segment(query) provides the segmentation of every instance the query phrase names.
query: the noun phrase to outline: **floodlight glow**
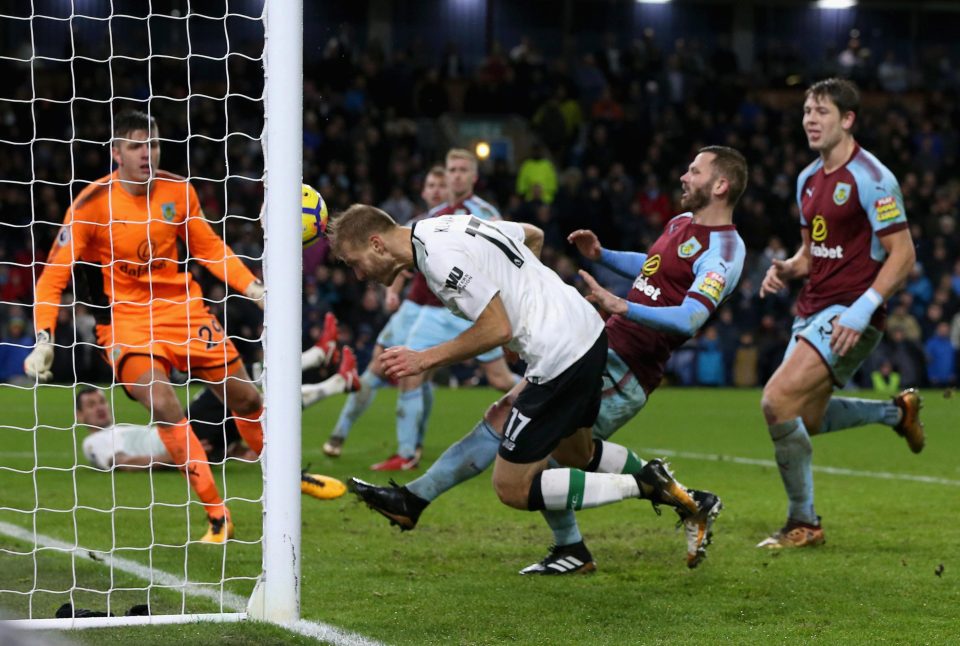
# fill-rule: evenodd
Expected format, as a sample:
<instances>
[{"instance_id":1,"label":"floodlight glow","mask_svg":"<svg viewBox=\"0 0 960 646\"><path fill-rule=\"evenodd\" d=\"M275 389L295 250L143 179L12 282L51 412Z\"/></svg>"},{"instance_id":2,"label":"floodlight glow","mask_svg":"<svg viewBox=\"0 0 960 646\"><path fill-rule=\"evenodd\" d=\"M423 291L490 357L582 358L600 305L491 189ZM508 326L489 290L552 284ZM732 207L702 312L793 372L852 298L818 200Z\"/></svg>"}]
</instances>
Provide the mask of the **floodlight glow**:
<instances>
[{"instance_id":1,"label":"floodlight glow","mask_svg":"<svg viewBox=\"0 0 960 646\"><path fill-rule=\"evenodd\" d=\"M636 4L667 4L673 1L671 0L636 0Z\"/></svg>"},{"instance_id":2,"label":"floodlight glow","mask_svg":"<svg viewBox=\"0 0 960 646\"><path fill-rule=\"evenodd\" d=\"M491 151L490 146L487 142L481 141L476 144L475 149L475 153L478 159L483 160L487 159L489 156Z\"/></svg>"},{"instance_id":3,"label":"floodlight glow","mask_svg":"<svg viewBox=\"0 0 960 646\"><path fill-rule=\"evenodd\" d=\"M816 4L817 8L824 9L846 9L855 7L857 4L857 0L817 0Z\"/></svg>"}]
</instances>

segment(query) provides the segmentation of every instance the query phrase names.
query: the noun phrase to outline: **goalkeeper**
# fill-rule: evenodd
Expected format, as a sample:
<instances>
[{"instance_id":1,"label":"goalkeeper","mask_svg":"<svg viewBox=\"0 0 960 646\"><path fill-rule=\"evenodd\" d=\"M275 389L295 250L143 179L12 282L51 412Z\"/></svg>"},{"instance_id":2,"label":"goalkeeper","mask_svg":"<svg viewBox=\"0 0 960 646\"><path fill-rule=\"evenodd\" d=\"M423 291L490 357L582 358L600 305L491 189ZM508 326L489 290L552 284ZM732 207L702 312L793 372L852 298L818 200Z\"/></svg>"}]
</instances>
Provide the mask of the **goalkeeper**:
<instances>
[{"instance_id":1,"label":"goalkeeper","mask_svg":"<svg viewBox=\"0 0 960 646\"><path fill-rule=\"evenodd\" d=\"M181 469L204 506L210 526L200 542L221 543L233 535L233 524L214 480L207 456L192 428L171 384L170 373L174 368L204 382L235 419L237 432L257 455L263 450L262 401L229 337L203 303L200 286L184 268L176 244L184 243L189 255L238 292L263 306L264 286L213 230L202 213L197 193L187 179L159 169L159 131L154 117L131 109L115 115L111 153L116 170L85 187L70 206L36 287L35 321L37 344L24 363L25 373L41 382L52 377L53 339L62 292L72 278L76 294L85 294L97 321L97 341L118 382L131 397L150 410L162 442L175 464Z\"/></svg>"}]
</instances>

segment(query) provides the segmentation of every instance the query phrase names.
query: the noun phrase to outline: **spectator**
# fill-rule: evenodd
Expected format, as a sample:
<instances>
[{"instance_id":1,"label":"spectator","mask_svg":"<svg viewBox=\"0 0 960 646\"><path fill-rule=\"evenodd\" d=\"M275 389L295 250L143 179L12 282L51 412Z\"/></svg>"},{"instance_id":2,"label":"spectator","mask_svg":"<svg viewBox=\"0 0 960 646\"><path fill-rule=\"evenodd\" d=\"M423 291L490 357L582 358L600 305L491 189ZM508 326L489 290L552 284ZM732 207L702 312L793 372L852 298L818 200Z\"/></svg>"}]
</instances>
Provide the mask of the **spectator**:
<instances>
[{"instance_id":1,"label":"spectator","mask_svg":"<svg viewBox=\"0 0 960 646\"><path fill-rule=\"evenodd\" d=\"M937 387L944 387L954 385L956 381L956 352L949 339L950 327L947 322L940 322L936 327L934 334L926 341L925 348L927 363L927 374L930 384Z\"/></svg>"},{"instance_id":2,"label":"spectator","mask_svg":"<svg viewBox=\"0 0 960 646\"><path fill-rule=\"evenodd\" d=\"M720 346L717 330L714 326L709 326L697 341L697 383L702 385L715 386L725 385L725 370L722 350Z\"/></svg>"},{"instance_id":3,"label":"spectator","mask_svg":"<svg viewBox=\"0 0 960 646\"><path fill-rule=\"evenodd\" d=\"M0 382L20 383L25 381L23 362L34 346L34 340L33 335L27 333L24 318L14 317L8 321L5 332L0 340Z\"/></svg>"},{"instance_id":4,"label":"spectator","mask_svg":"<svg viewBox=\"0 0 960 646\"><path fill-rule=\"evenodd\" d=\"M892 363L888 359L884 359L877 370L874 370L871 374L871 380L874 391L879 395L886 397L892 397L897 395L900 391L901 376L894 368Z\"/></svg>"},{"instance_id":5,"label":"spectator","mask_svg":"<svg viewBox=\"0 0 960 646\"><path fill-rule=\"evenodd\" d=\"M545 155L545 148L541 143L537 142L532 146L530 158L524 161L520 168L516 182L516 191L527 201L531 201L534 197L534 186L540 186L539 197L546 204L552 203L557 190L557 174L552 162Z\"/></svg>"}]
</instances>

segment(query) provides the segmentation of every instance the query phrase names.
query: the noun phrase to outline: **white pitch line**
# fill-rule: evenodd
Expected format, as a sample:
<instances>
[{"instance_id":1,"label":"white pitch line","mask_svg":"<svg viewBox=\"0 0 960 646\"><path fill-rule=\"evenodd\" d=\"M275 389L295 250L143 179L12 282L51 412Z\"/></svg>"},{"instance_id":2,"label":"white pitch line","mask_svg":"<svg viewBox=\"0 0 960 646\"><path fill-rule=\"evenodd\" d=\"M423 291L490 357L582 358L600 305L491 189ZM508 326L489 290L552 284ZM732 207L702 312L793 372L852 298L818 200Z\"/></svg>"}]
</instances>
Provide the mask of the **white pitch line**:
<instances>
[{"instance_id":1,"label":"white pitch line","mask_svg":"<svg viewBox=\"0 0 960 646\"><path fill-rule=\"evenodd\" d=\"M955 480L937 477L901 473L870 471L824 466L813 466L813 471L827 474L890 480L898 480L960 487L960 480ZM709 454L680 451L658 448L645 448L641 450L651 456L663 456L715 462L727 462L739 464L777 468L776 462L772 460L748 458L718 454Z\"/></svg>"},{"instance_id":2,"label":"white pitch line","mask_svg":"<svg viewBox=\"0 0 960 646\"><path fill-rule=\"evenodd\" d=\"M232 592L213 590L206 586L201 586L156 568L150 568L138 562L106 553L80 548L55 538L35 533L20 526L0 521L0 533L33 544L37 547L54 548L68 554L76 554L87 562L93 554L98 557L92 561L167 588L180 589L185 595L204 598L220 605L222 611L239 612L246 612L246 599ZM381 642L327 624L302 619L291 625L280 626L295 633L330 643L336 646L384 646Z\"/></svg>"}]
</instances>

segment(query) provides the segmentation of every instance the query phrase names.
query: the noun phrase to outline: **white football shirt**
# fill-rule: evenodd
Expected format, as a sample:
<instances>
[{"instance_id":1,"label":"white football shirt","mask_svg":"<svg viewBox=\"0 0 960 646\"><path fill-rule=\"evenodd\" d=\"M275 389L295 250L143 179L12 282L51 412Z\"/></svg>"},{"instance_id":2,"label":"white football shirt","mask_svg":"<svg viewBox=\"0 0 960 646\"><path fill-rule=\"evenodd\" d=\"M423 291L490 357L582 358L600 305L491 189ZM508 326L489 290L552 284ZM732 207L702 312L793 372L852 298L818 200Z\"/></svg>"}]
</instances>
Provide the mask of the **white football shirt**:
<instances>
[{"instance_id":1,"label":"white football shirt","mask_svg":"<svg viewBox=\"0 0 960 646\"><path fill-rule=\"evenodd\" d=\"M168 457L168 453L155 427L129 424L118 424L111 427L89 433L83 440L82 447L84 455L91 464L101 469L112 469L116 453L122 453L132 457L147 457L154 461L164 460Z\"/></svg>"},{"instance_id":2,"label":"white football shirt","mask_svg":"<svg viewBox=\"0 0 960 646\"><path fill-rule=\"evenodd\" d=\"M485 221L471 215L439 216L418 222L413 226L412 239L416 266L424 275L430 288L449 310L460 317L475 321L493 298L499 293L512 327L513 338L507 347L519 354L527 364L526 378L533 383L545 382L557 376L587 352L603 331L604 324L598 313L575 288L563 282L559 276L540 262L524 243L524 229L517 223Z\"/></svg>"}]
</instances>

